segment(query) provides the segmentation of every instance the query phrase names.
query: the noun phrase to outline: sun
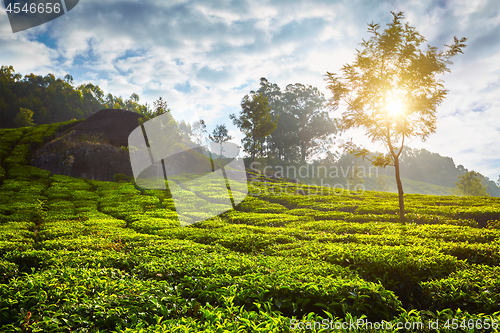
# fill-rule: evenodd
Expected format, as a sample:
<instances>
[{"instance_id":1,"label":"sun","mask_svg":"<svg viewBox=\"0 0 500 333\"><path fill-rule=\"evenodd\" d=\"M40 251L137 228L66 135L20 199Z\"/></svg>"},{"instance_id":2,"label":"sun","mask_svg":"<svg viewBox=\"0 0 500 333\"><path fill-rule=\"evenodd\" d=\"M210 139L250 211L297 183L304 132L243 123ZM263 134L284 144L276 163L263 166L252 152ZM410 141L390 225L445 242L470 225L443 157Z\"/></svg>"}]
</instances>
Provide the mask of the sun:
<instances>
[{"instance_id":1,"label":"sun","mask_svg":"<svg viewBox=\"0 0 500 333\"><path fill-rule=\"evenodd\" d=\"M402 114L404 110L404 106L400 99L392 99L387 103L386 108L386 109L389 115L394 116L398 116Z\"/></svg>"}]
</instances>

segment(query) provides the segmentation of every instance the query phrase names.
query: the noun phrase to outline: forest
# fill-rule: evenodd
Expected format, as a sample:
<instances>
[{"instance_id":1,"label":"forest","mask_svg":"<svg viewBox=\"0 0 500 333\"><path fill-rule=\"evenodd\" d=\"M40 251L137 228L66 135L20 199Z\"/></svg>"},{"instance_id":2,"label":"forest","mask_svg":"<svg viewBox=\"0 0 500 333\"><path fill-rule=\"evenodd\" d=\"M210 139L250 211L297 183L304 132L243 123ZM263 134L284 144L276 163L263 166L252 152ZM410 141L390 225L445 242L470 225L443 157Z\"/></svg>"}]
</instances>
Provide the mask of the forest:
<instances>
[{"instance_id":1,"label":"forest","mask_svg":"<svg viewBox=\"0 0 500 333\"><path fill-rule=\"evenodd\" d=\"M56 78L52 73L45 76L36 75L32 73L24 76L16 72L13 66L2 65L0 69L0 128L8 128L47 124L67 121L73 119L85 119L99 110L108 108L125 109L136 112L142 113L147 111L147 105L140 105L138 94L132 94L129 99L123 100L123 98L104 93L99 86L89 83L74 87L72 75L67 74L64 79ZM21 112L22 108L31 112L25 113Z\"/></svg>"}]
</instances>

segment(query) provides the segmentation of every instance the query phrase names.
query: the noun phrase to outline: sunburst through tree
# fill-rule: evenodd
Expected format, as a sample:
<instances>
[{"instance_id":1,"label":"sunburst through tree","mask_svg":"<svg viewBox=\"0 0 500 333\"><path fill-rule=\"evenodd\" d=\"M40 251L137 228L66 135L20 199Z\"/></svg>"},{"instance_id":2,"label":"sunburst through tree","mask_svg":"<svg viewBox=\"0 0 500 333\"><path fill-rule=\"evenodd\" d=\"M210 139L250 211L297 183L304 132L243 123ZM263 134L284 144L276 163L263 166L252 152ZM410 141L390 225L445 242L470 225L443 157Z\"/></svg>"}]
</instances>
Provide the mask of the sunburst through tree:
<instances>
[{"instance_id":1,"label":"sunburst through tree","mask_svg":"<svg viewBox=\"0 0 500 333\"><path fill-rule=\"evenodd\" d=\"M355 154L371 161L374 165L384 167L390 165L395 167L395 174L399 197L399 208L400 220L404 224L404 193L400 177L399 160L405 141L413 137L418 137L424 140L436 130L436 109L442 102L447 94L442 81L436 77L450 71L447 66L451 64L450 58L462 52L466 38L454 38L454 42L443 51L431 46L424 47L425 38L407 23L403 24L404 14L391 12L394 20L380 33L380 25L374 23L368 24L368 31L371 35L370 39L361 41L362 51L357 51L355 61L342 67L340 75L328 71L326 75L327 87L333 94L328 104L334 111L342 107L343 112L340 123L343 130L354 128L362 128L373 142L383 142L388 154L371 155L367 149L359 147L351 141L344 145L344 148Z\"/></svg>"}]
</instances>

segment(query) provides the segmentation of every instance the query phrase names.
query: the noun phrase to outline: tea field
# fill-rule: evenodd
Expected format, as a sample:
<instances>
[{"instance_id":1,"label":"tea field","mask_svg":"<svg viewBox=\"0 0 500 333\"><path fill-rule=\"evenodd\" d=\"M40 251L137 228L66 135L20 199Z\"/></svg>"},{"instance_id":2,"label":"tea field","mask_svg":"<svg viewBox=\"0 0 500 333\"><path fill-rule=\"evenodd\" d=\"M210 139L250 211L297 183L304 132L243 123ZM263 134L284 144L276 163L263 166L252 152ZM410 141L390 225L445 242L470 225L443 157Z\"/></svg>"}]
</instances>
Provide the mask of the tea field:
<instances>
[{"instance_id":1,"label":"tea field","mask_svg":"<svg viewBox=\"0 0 500 333\"><path fill-rule=\"evenodd\" d=\"M470 332L497 331L500 324L500 198L443 196L408 194L406 198L408 224L398 224L397 194L383 192L343 193L292 183L253 180L249 186L250 194L237 208L214 218L186 227L180 227L173 201L165 191L139 189L132 183L103 182L58 175L28 165L30 151L53 138L54 134L73 123L63 123L29 128L0 130L0 332L332 332L332 326L346 332ZM348 322L386 323L385 329L367 325L341 326ZM439 320L439 330L428 325Z\"/></svg>"}]
</instances>

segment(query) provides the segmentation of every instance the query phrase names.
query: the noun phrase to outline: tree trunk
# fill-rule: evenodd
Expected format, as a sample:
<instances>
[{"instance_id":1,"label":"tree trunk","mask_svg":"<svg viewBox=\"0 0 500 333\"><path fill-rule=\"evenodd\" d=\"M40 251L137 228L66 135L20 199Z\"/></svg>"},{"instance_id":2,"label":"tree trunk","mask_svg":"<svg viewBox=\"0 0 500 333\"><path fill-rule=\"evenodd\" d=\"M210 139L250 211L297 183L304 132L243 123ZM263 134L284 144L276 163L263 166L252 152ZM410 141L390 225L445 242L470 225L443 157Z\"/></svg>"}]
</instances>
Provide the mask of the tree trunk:
<instances>
[{"instance_id":1,"label":"tree trunk","mask_svg":"<svg viewBox=\"0 0 500 333\"><path fill-rule=\"evenodd\" d=\"M256 144L256 140L255 136L253 136L252 153L252 162L255 162L255 156Z\"/></svg>"},{"instance_id":2,"label":"tree trunk","mask_svg":"<svg viewBox=\"0 0 500 333\"><path fill-rule=\"evenodd\" d=\"M399 201L399 208L400 222L405 225L404 208L404 200L403 196L404 194L401 180L400 176L399 159L397 156L394 160L395 171L397 187L398 191Z\"/></svg>"}]
</instances>

